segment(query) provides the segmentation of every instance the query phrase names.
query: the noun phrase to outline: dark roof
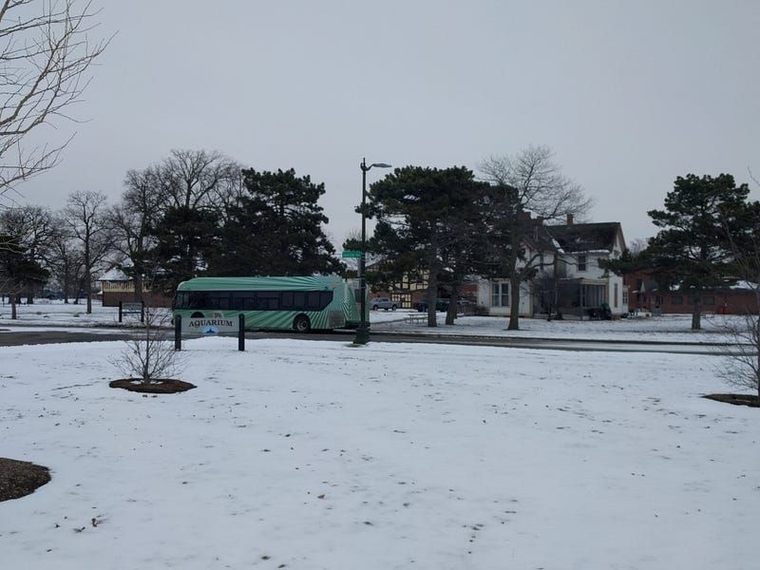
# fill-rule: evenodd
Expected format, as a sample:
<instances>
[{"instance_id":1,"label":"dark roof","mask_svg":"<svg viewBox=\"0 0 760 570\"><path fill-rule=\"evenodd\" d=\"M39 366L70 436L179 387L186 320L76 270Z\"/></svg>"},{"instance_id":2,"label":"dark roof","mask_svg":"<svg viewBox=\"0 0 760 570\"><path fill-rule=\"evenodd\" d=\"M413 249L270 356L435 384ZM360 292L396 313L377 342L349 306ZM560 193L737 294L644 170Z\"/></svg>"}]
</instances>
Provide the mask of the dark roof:
<instances>
[{"instance_id":1,"label":"dark roof","mask_svg":"<svg viewBox=\"0 0 760 570\"><path fill-rule=\"evenodd\" d=\"M547 231L559 245L562 250L569 253L606 250L612 251L618 234L621 230L620 223L616 222L608 223L576 223L569 225L556 225L546 226Z\"/></svg>"}]
</instances>

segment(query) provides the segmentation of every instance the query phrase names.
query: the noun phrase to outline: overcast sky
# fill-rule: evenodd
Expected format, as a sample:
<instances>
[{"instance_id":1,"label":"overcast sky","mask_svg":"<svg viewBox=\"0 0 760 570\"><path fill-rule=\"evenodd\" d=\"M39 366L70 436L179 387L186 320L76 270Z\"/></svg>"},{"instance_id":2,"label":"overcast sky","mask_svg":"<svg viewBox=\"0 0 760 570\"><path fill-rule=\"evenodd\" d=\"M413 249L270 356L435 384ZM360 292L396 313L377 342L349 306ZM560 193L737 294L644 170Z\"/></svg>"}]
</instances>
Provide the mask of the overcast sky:
<instances>
[{"instance_id":1,"label":"overcast sky","mask_svg":"<svg viewBox=\"0 0 760 570\"><path fill-rule=\"evenodd\" d=\"M327 187L321 202L330 221L327 231L338 248L348 233L361 227L354 208L361 199L361 161L446 168L463 165L473 169L487 156L515 153L531 144L551 146L563 171L597 200L591 221L620 221L627 241L654 235L646 210L660 208L677 175L732 173L739 182L750 182L748 168L760 176L760 3L755 0L577 0L571 1L447 0L269 0L140 0L95 2L103 7L98 35L115 34L75 115L90 120L84 124L58 123L57 135L78 132L58 169L17 187L25 202L59 208L74 190L101 190L117 203L126 171L162 161L172 149L217 150L255 170L294 169ZM370 184L386 171L369 171ZM753 182L753 198L760 196Z\"/></svg>"}]
</instances>

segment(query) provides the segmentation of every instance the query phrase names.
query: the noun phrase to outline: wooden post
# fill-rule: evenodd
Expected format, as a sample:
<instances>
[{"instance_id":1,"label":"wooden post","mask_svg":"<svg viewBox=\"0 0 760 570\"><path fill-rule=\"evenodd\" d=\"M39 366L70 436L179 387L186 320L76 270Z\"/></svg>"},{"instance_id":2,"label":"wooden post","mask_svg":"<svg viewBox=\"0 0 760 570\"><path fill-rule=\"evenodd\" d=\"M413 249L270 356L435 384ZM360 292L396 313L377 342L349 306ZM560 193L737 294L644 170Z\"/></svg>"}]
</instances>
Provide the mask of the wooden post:
<instances>
[{"instance_id":1,"label":"wooden post","mask_svg":"<svg viewBox=\"0 0 760 570\"><path fill-rule=\"evenodd\" d=\"M123 303L124 302L120 301L119 302L118 309L119 307L118 316L118 322L121 323L122 323L123 311Z\"/></svg>"}]
</instances>

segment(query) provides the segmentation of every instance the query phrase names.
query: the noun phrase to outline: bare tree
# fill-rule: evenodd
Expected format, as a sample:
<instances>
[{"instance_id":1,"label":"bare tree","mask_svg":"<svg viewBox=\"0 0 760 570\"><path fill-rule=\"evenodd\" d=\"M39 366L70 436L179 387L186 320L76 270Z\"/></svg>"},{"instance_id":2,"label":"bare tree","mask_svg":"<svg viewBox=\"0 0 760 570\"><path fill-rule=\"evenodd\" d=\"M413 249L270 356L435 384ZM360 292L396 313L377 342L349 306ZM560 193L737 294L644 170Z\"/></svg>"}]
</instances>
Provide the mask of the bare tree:
<instances>
[{"instance_id":1,"label":"bare tree","mask_svg":"<svg viewBox=\"0 0 760 570\"><path fill-rule=\"evenodd\" d=\"M124 374L129 378L136 378L143 384L148 384L181 373L184 364L182 353L175 350L169 333L172 329L169 325L171 313L163 309L157 308L147 304L145 308L144 327L136 330L134 336L126 342L126 350L113 360L113 364Z\"/></svg>"},{"instance_id":2,"label":"bare tree","mask_svg":"<svg viewBox=\"0 0 760 570\"><path fill-rule=\"evenodd\" d=\"M165 290L173 289L177 282L193 276L207 266L216 241L211 236L218 234L225 214L225 206L236 202L241 192L241 170L239 165L221 153L204 151L173 150L168 157L155 167L157 192L166 199L153 235L158 245L156 255L162 264L161 287Z\"/></svg>"},{"instance_id":3,"label":"bare tree","mask_svg":"<svg viewBox=\"0 0 760 570\"><path fill-rule=\"evenodd\" d=\"M134 286L135 294L134 301L143 302L144 277L155 273L155 263L152 259L152 248L155 244L154 230L167 198L156 190L158 186L158 176L155 168L151 167L141 171L133 170L128 171L124 184L125 188L122 198L122 203L114 207L108 214L108 221L113 233L114 247L123 257L126 263L122 269L131 276Z\"/></svg>"},{"instance_id":4,"label":"bare tree","mask_svg":"<svg viewBox=\"0 0 760 570\"><path fill-rule=\"evenodd\" d=\"M54 216L53 221L49 257L46 261L46 266L51 273L51 277L63 293L65 303L69 304L69 296L75 295L78 290L78 285L83 279L84 271L83 250L76 241L70 226L61 214Z\"/></svg>"},{"instance_id":5,"label":"bare tree","mask_svg":"<svg viewBox=\"0 0 760 570\"><path fill-rule=\"evenodd\" d=\"M753 390L760 400L760 318L748 311L742 315L732 318L727 318L722 330L730 340L721 347L729 353L722 361L722 366L718 370L718 374L729 384L738 388Z\"/></svg>"},{"instance_id":6,"label":"bare tree","mask_svg":"<svg viewBox=\"0 0 760 570\"><path fill-rule=\"evenodd\" d=\"M568 214L572 214L577 221L583 221L593 206L594 200L585 196L582 187L562 173L561 166L554 162L554 155L551 149L545 146L530 146L515 155L493 156L481 163L479 169L484 179L494 185L512 187L516 191L512 198L522 211L530 212L548 222L566 219Z\"/></svg>"},{"instance_id":7,"label":"bare tree","mask_svg":"<svg viewBox=\"0 0 760 570\"><path fill-rule=\"evenodd\" d=\"M731 340L728 347L731 355L725 359L725 366L719 373L728 383L740 388L755 390L760 401L760 313L760 236L760 201L747 203L738 213L732 212L730 216L724 216L723 226L729 240L732 257L732 268L743 287L751 289L754 295L754 307L745 307L742 315L727 320L723 328Z\"/></svg>"},{"instance_id":8,"label":"bare tree","mask_svg":"<svg viewBox=\"0 0 760 570\"><path fill-rule=\"evenodd\" d=\"M593 205L593 199L586 197L582 188L562 173L561 168L553 159L553 152L547 146L531 146L513 156L492 156L479 165L482 177L494 187L492 195L492 219L490 223L494 234L502 237L502 242L496 246L503 251L496 270L510 279L510 309L509 330L519 330L520 284L531 278L538 270L544 252L535 247L532 254L527 254L524 244L536 231L535 224L527 224L525 213L532 213L541 221L551 222L566 218L570 214L579 221L587 216ZM540 240L533 239L534 244L540 244Z\"/></svg>"},{"instance_id":9,"label":"bare tree","mask_svg":"<svg viewBox=\"0 0 760 570\"><path fill-rule=\"evenodd\" d=\"M92 291L93 274L95 270L113 250L111 234L105 218L106 210L106 196L101 193L91 191L81 192L77 191L70 195L65 211L65 218L74 238L81 246L83 251L84 279L83 285L87 296L87 315L92 312Z\"/></svg>"},{"instance_id":10,"label":"bare tree","mask_svg":"<svg viewBox=\"0 0 760 570\"><path fill-rule=\"evenodd\" d=\"M95 19L99 11L93 9L91 1L63 0L5 0L0 2L0 196L4 195L15 183L50 169L59 162L61 153L71 139L50 146L29 144L29 135L43 125L55 126L56 119L71 118L67 114L70 107L79 101L90 80L88 72L95 59L103 53L109 41L90 42L89 36L96 24Z\"/></svg>"},{"instance_id":11,"label":"bare tree","mask_svg":"<svg viewBox=\"0 0 760 570\"><path fill-rule=\"evenodd\" d=\"M169 157L156 167L157 179L161 194L167 197L167 206L180 209L193 210L208 206L219 207L231 198L238 196L242 190L241 166L221 153L213 151L172 150Z\"/></svg>"},{"instance_id":12,"label":"bare tree","mask_svg":"<svg viewBox=\"0 0 760 570\"><path fill-rule=\"evenodd\" d=\"M56 235L54 217L50 210L42 207L29 205L21 207L8 209L0 212L0 227L5 235L16 236L18 245L24 250L29 260L49 270L50 261L53 256L51 249ZM32 304L35 290L27 288L27 304Z\"/></svg>"}]
</instances>

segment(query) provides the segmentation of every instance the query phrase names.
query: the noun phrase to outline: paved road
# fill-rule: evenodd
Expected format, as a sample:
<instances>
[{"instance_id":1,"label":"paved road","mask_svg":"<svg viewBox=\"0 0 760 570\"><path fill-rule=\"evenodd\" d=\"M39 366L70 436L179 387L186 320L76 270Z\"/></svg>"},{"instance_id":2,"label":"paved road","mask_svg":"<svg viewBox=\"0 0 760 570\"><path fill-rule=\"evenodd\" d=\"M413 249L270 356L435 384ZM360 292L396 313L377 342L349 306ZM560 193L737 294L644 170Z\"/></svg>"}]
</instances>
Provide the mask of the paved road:
<instances>
[{"instance_id":1,"label":"paved road","mask_svg":"<svg viewBox=\"0 0 760 570\"><path fill-rule=\"evenodd\" d=\"M729 352L725 348L716 345L695 343L670 343L626 341L583 340L548 338L521 338L474 336L465 335L459 336L449 335L407 334L372 332L372 342L415 343L428 343L556 350L620 352L650 352L693 354L725 354ZM79 342L91 342L125 340L129 338L129 333L116 329L105 329L100 333L72 330L35 330L31 329L24 331L0 329L0 346L9 346ZM292 332L264 332L246 333L246 339L253 341L262 338L291 338L305 340L337 340L351 342L355 333L338 331L329 333L312 333L305 335ZM168 338L173 339L171 332Z\"/></svg>"},{"instance_id":2,"label":"paved road","mask_svg":"<svg viewBox=\"0 0 760 570\"><path fill-rule=\"evenodd\" d=\"M622 352L652 352L694 354L724 354L728 352L725 348L718 345L706 343L671 343L627 341L583 340L551 338L537 338L486 336L456 335L413 334L378 332L372 331L371 342L416 343L427 343L537 349L579 351ZM330 333L314 333L304 336L289 332L267 333L252 333L246 338L308 338L314 340L331 340L340 339L352 342L355 332L336 332Z\"/></svg>"},{"instance_id":3,"label":"paved road","mask_svg":"<svg viewBox=\"0 0 760 570\"><path fill-rule=\"evenodd\" d=\"M35 330L31 328L28 330L19 331L18 329L11 330L5 329L0 329L0 346L10 346L67 343L74 342L86 342L105 341L124 340L129 338L128 334L119 330L107 331L100 333L73 330L65 331Z\"/></svg>"}]
</instances>

